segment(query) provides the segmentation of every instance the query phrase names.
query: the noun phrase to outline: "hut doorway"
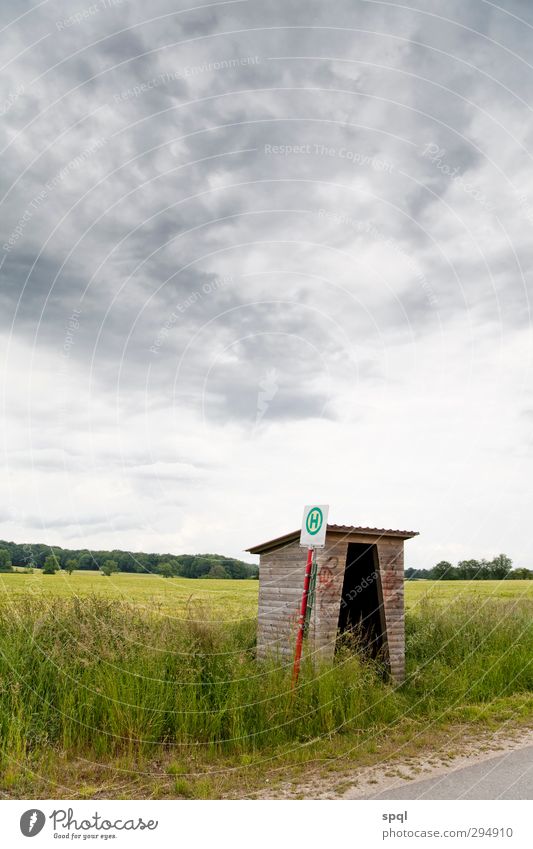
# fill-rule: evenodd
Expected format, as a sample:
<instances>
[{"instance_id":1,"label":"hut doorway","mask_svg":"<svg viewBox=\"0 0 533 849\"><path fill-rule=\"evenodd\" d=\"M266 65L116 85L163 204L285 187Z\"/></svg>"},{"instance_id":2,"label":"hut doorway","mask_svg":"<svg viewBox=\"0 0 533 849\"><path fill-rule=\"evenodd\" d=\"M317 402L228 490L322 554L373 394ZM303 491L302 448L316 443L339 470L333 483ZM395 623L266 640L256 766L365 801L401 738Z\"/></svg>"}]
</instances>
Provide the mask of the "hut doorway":
<instances>
[{"instance_id":1,"label":"hut doorway","mask_svg":"<svg viewBox=\"0 0 533 849\"><path fill-rule=\"evenodd\" d=\"M383 647L385 628L379 581L378 555L376 544L349 543L347 553L338 626L339 635L351 633L361 639L370 657L376 657Z\"/></svg>"}]
</instances>

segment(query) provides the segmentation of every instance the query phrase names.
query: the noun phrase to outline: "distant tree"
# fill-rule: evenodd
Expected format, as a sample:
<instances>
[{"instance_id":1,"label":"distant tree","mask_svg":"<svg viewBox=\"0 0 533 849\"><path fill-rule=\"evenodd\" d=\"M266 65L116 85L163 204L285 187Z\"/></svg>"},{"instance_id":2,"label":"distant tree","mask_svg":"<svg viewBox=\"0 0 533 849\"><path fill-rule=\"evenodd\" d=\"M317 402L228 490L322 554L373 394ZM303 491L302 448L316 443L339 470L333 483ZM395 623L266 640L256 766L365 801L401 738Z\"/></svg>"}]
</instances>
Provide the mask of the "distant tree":
<instances>
[{"instance_id":1,"label":"distant tree","mask_svg":"<svg viewBox=\"0 0 533 849\"><path fill-rule=\"evenodd\" d=\"M177 557L169 557L168 562L172 565L173 575L177 577L182 575L182 567Z\"/></svg>"},{"instance_id":2,"label":"distant tree","mask_svg":"<svg viewBox=\"0 0 533 849\"><path fill-rule=\"evenodd\" d=\"M102 574L106 576L110 576L114 573L118 572L118 565L115 560L108 559L102 564L101 569Z\"/></svg>"},{"instance_id":3,"label":"distant tree","mask_svg":"<svg viewBox=\"0 0 533 849\"><path fill-rule=\"evenodd\" d=\"M135 554L128 552L122 552L117 558L113 558L118 562L120 571L124 572L135 573L141 571L136 561Z\"/></svg>"},{"instance_id":4,"label":"distant tree","mask_svg":"<svg viewBox=\"0 0 533 849\"><path fill-rule=\"evenodd\" d=\"M91 554L87 551L83 551L78 558L78 570L95 570L96 566L93 558Z\"/></svg>"},{"instance_id":5,"label":"distant tree","mask_svg":"<svg viewBox=\"0 0 533 849\"><path fill-rule=\"evenodd\" d=\"M73 571L77 569L78 565L78 561L73 558L71 558L66 561L65 568L69 575L73 573Z\"/></svg>"},{"instance_id":6,"label":"distant tree","mask_svg":"<svg viewBox=\"0 0 533 849\"><path fill-rule=\"evenodd\" d=\"M24 546L21 544L11 544L8 550L10 554L12 565L19 566L26 566L26 554L24 550Z\"/></svg>"},{"instance_id":7,"label":"distant tree","mask_svg":"<svg viewBox=\"0 0 533 849\"><path fill-rule=\"evenodd\" d=\"M43 574L55 574L59 569L59 564L58 559L55 554L49 554L46 558L44 563L43 570Z\"/></svg>"},{"instance_id":8,"label":"distant tree","mask_svg":"<svg viewBox=\"0 0 533 849\"><path fill-rule=\"evenodd\" d=\"M427 569L417 569L410 567L405 570L405 580L416 580L423 579L427 580L435 578L434 569L429 570ZM451 567L452 571L454 571L454 567Z\"/></svg>"},{"instance_id":9,"label":"distant tree","mask_svg":"<svg viewBox=\"0 0 533 849\"><path fill-rule=\"evenodd\" d=\"M452 565L452 564L447 561L441 561L435 565L432 571L432 577L436 580L450 580L456 571Z\"/></svg>"},{"instance_id":10,"label":"distant tree","mask_svg":"<svg viewBox=\"0 0 533 849\"><path fill-rule=\"evenodd\" d=\"M503 580L508 576L512 568L512 560L506 555L502 553L495 557L493 559L488 565L489 573L489 577L494 580Z\"/></svg>"},{"instance_id":11,"label":"distant tree","mask_svg":"<svg viewBox=\"0 0 533 849\"><path fill-rule=\"evenodd\" d=\"M194 555L179 555L176 559L180 566L181 574L185 577L190 577L188 571L195 560Z\"/></svg>"},{"instance_id":12,"label":"distant tree","mask_svg":"<svg viewBox=\"0 0 533 849\"><path fill-rule=\"evenodd\" d=\"M5 548L0 548L0 572L12 572L13 568L12 564L11 557L9 550Z\"/></svg>"},{"instance_id":13,"label":"distant tree","mask_svg":"<svg viewBox=\"0 0 533 849\"><path fill-rule=\"evenodd\" d=\"M35 558L35 565L39 568L43 568L44 564L50 550L44 545L39 544L34 546Z\"/></svg>"},{"instance_id":14,"label":"distant tree","mask_svg":"<svg viewBox=\"0 0 533 849\"><path fill-rule=\"evenodd\" d=\"M245 564L241 562L237 561L230 562L225 564L225 568L229 574L231 578L236 579L244 579L249 577L249 572Z\"/></svg>"},{"instance_id":15,"label":"distant tree","mask_svg":"<svg viewBox=\"0 0 533 849\"><path fill-rule=\"evenodd\" d=\"M469 560L459 561L457 565L457 577L461 580L475 580L479 578L481 563L473 558Z\"/></svg>"},{"instance_id":16,"label":"distant tree","mask_svg":"<svg viewBox=\"0 0 533 849\"><path fill-rule=\"evenodd\" d=\"M193 570L193 576L198 578L205 577L209 572L213 564L213 562L210 557L206 556L199 556L195 558Z\"/></svg>"},{"instance_id":17,"label":"distant tree","mask_svg":"<svg viewBox=\"0 0 533 849\"><path fill-rule=\"evenodd\" d=\"M478 569L474 579L479 580L488 580L492 578L491 568L491 564L485 559L481 559L478 563Z\"/></svg>"},{"instance_id":18,"label":"distant tree","mask_svg":"<svg viewBox=\"0 0 533 849\"><path fill-rule=\"evenodd\" d=\"M59 547L54 546L51 552L55 555L58 562L59 569L64 569L67 560L69 556L69 552Z\"/></svg>"},{"instance_id":19,"label":"distant tree","mask_svg":"<svg viewBox=\"0 0 533 849\"><path fill-rule=\"evenodd\" d=\"M166 578L172 578L174 573L171 563L165 562L159 565L158 570L159 574Z\"/></svg>"},{"instance_id":20,"label":"distant tree","mask_svg":"<svg viewBox=\"0 0 533 849\"><path fill-rule=\"evenodd\" d=\"M109 551L92 551L91 553L93 561L93 569L101 570L104 564L107 560L111 560L115 559L111 556Z\"/></svg>"},{"instance_id":21,"label":"distant tree","mask_svg":"<svg viewBox=\"0 0 533 849\"><path fill-rule=\"evenodd\" d=\"M209 573L207 573L206 578L213 579L226 579L230 577L228 573L224 567L220 563L216 563L211 566Z\"/></svg>"},{"instance_id":22,"label":"distant tree","mask_svg":"<svg viewBox=\"0 0 533 849\"><path fill-rule=\"evenodd\" d=\"M533 571L530 570L524 567L520 567L510 571L505 577L512 580L533 580Z\"/></svg>"},{"instance_id":23,"label":"distant tree","mask_svg":"<svg viewBox=\"0 0 533 849\"><path fill-rule=\"evenodd\" d=\"M220 566L229 578L240 579L258 578L258 565L246 563L235 558L227 557L214 553L207 553L191 555L179 555L121 551L117 549L94 551L74 549L64 549L58 546L51 546L38 543L26 544L0 540L0 548L7 551L12 563L16 566L28 566L39 569L43 568L50 554L55 555L57 567L71 572L73 560L76 564L75 569L82 570L103 570L104 565L109 559L116 563L120 572L152 574L163 574L167 572L166 565L162 573L160 568L165 564L171 565L172 575L193 578L206 577L214 566ZM223 573L216 569L214 574L222 577Z\"/></svg>"}]
</instances>

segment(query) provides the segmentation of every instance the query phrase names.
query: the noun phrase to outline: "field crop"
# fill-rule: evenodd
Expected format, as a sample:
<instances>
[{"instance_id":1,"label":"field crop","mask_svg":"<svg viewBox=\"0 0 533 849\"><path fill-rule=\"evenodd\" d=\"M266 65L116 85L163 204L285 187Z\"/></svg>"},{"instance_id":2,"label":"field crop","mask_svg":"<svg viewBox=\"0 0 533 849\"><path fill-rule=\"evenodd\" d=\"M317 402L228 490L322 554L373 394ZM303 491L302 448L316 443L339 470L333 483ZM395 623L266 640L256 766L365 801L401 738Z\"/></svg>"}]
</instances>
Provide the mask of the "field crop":
<instances>
[{"instance_id":1,"label":"field crop","mask_svg":"<svg viewBox=\"0 0 533 849\"><path fill-rule=\"evenodd\" d=\"M407 645L408 677L400 688L384 681L379 666L361 659L355 647L340 650L333 665L314 668L306 658L296 693L290 691L290 664L276 661L258 665L255 660L256 581L202 581L123 575L107 578L80 572L71 576L3 575L0 614L0 749L3 795L57 795L65 771L75 762L78 771L65 796L98 794L80 778L88 764L107 764L117 781L109 795L210 795L219 774L232 775L261 764L276 765L325 756L332 746L356 759L361 749L371 750L375 740L399 733L408 737L449 722L484 722L506 714L530 716L533 706L533 598L529 582L507 582L488 587L453 587L419 582L408 585ZM124 776L153 774L155 765L159 783L147 789L130 790Z\"/></svg>"},{"instance_id":2,"label":"field crop","mask_svg":"<svg viewBox=\"0 0 533 849\"><path fill-rule=\"evenodd\" d=\"M224 580L175 578L167 579L157 575L120 573L105 577L96 571L76 571L70 575L64 571L53 575L43 575L40 569L30 574L20 572L0 574L0 604L31 596L44 599L76 597L80 599L92 595L124 602L147 612L190 619L190 609L203 610L198 614L205 618L213 617L214 621L230 621L256 617L259 583L255 580ZM533 600L533 581L421 581L405 582L405 599L407 609L414 609L426 598L440 605L463 599L478 602L488 599L510 599L523 598Z\"/></svg>"},{"instance_id":3,"label":"field crop","mask_svg":"<svg viewBox=\"0 0 533 849\"><path fill-rule=\"evenodd\" d=\"M234 580L166 578L157 575L145 574L117 573L107 577L96 571L75 571L71 575L62 571L52 575L44 575L37 569L31 574L20 572L0 574L0 603L29 597L41 598L45 601L54 598L83 598L92 595L126 603L150 613L160 613L166 616L187 617L189 608L203 608L203 618L213 615L218 622L221 616L227 621L257 616L258 580Z\"/></svg>"}]
</instances>

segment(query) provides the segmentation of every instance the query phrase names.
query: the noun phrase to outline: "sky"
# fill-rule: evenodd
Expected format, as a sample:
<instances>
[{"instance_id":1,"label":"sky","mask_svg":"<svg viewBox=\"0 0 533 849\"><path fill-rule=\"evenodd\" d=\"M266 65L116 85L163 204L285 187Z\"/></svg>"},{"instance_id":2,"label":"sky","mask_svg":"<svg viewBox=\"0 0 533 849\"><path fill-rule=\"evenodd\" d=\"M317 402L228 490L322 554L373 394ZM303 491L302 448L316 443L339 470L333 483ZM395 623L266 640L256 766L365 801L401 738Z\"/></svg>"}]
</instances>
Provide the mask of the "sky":
<instances>
[{"instance_id":1,"label":"sky","mask_svg":"<svg viewBox=\"0 0 533 849\"><path fill-rule=\"evenodd\" d=\"M214 552L241 557L247 547L299 527L304 504L329 503L332 523L417 530L420 536L406 543L406 566L430 567L438 561L509 554L516 565L532 567L530 482L533 476L530 294L533 256L533 8L527 0L399 3L376 0L179 2L7 0L0 10L0 343L2 378L0 539L78 547L181 553Z\"/></svg>"}]
</instances>

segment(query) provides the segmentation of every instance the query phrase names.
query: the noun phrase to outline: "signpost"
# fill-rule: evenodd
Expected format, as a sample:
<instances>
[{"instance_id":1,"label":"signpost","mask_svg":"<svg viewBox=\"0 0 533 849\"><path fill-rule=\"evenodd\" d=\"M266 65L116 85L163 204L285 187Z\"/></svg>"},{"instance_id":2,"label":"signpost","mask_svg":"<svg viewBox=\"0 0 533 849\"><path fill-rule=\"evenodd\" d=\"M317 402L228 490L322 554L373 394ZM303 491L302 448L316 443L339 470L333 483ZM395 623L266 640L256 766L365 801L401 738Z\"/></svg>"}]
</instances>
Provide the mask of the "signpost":
<instances>
[{"instance_id":1,"label":"signpost","mask_svg":"<svg viewBox=\"0 0 533 849\"><path fill-rule=\"evenodd\" d=\"M324 547L327 527L327 522L329 506L325 505L311 505L305 507L302 522L300 541L300 545L312 549L320 547Z\"/></svg>"},{"instance_id":2,"label":"signpost","mask_svg":"<svg viewBox=\"0 0 533 849\"><path fill-rule=\"evenodd\" d=\"M297 682L299 674L304 634L310 618L310 606L308 612L308 602L310 594L310 587L313 586L313 595L316 581L316 562L314 562L314 549L324 547L327 528L327 521L329 509L329 505L309 505L304 508L300 540L300 546L307 547L307 559L298 625L293 670L292 683L293 689Z\"/></svg>"}]
</instances>

